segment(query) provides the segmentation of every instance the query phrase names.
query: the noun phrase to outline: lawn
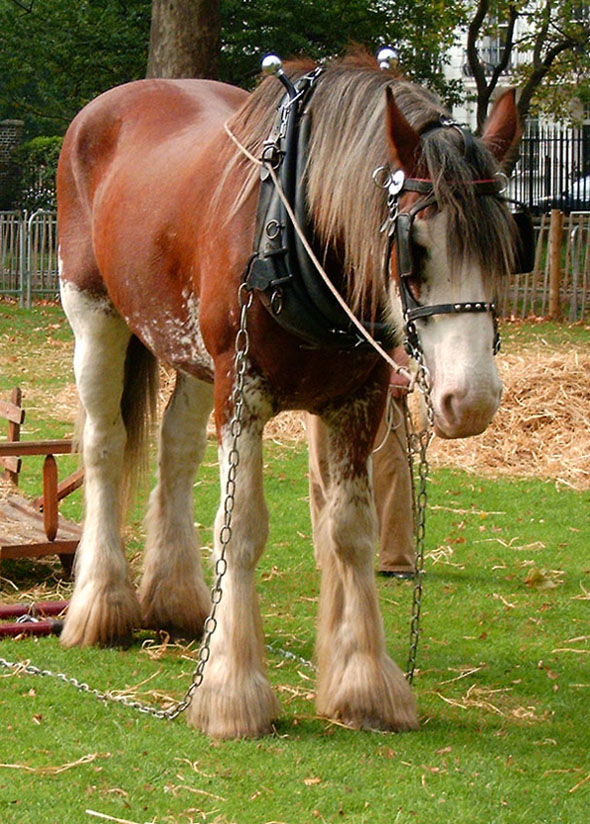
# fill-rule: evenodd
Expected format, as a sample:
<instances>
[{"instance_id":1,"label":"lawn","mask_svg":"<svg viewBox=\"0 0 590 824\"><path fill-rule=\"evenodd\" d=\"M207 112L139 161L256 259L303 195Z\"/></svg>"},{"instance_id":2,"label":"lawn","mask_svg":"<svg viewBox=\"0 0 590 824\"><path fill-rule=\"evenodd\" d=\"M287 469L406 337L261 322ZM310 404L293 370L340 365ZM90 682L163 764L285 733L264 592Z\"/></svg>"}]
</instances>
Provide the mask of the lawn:
<instances>
[{"instance_id":1,"label":"lawn","mask_svg":"<svg viewBox=\"0 0 590 824\"><path fill-rule=\"evenodd\" d=\"M259 591L268 651L269 676L283 708L272 735L258 741L214 742L187 727L182 717L169 723L76 690L73 685L0 667L0 823L84 824L103 820L143 823L276 824L414 822L587 824L590 805L590 757L588 743L590 616L589 493L543 479L481 476L474 467L435 468L430 483L423 627L414 686L420 710L421 731L402 735L354 732L315 716L312 660L319 579L313 561L307 500L306 449L300 442L267 441L265 487L271 515L270 543L259 567ZM194 645L172 644L152 633L138 633L129 650L62 650L56 638L0 640L0 657L73 676L100 690L122 691L155 705L181 698L190 681L195 655ZM28 415L26 437L63 437L73 429L69 404L71 336L57 306L39 306L28 312L0 304L0 390L3 395L18 381L23 387ZM6 602L68 594L57 563L5 562L0 570L0 600ZM408 651L411 584L378 579L390 654L405 668ZM549 340L554 347L588 347L588 328L536 323L504 325L505 350L510 354ZM211 526L218 498L215 445L211 442L195 492L205 560L212 544ZM140 506L127 529L130 559L137 570L142 537ZM28 494L38 494L39 477L27 458L22 485ZM70 503L69 516L80 518L80 503ZM278 650L287 650L306 661L284 657Z\"/></svg>"}]
</instances>

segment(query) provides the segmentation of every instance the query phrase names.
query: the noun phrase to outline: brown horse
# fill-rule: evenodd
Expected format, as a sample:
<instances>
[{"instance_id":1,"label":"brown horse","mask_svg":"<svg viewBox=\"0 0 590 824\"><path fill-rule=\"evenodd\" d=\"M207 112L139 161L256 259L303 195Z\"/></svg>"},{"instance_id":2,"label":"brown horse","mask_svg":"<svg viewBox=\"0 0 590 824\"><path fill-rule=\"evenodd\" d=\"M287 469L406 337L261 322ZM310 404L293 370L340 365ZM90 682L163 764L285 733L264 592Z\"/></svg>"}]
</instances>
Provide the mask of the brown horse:
<instances>
[{"instance_id":1,"label":"brown horse","mask_svg":"<svg viewBox=\"0 0 590 824\"><path fill-rule=\"evenodd\" d=\"M67 646L117 643L140 625L198 636L211 607L203 579L192 512L194 476L204 451L207 419L213 406L218 436L222 492L226 489L232 434L235 341L240 319L239 291L254 245L260 171L231 138L228 129L246 150L260 157L285 91L276 78L266 78L253 94L213 81L146 80L119 87L95 99L74 120L65 139L58 172L60 267L63 305L75 334L75 373L84 414L85 522L75 568L75 587L61 642ZM492 185L497 166L520 134L512 94L500 98L480 141L445 119L443 107L431 94L362 58L333 62L316 78L304 102L310 125L305 163L297 183L307 208L307 232L336 285L358 315L380 316L399 338L404 325L400 295L406 288L419 306L434 305L434 312L413 321L431 374L436 431L456 438L484 430L499 404L501 387L493 361L494 319L490 310L495 278L510 269L514 240L510 213ZM243 384L243 411L226 572L204 680L189 708L189 723L217 737L255 736L267 732L280 709L265 673L261 624L254 584L255 567L266 543L268 516L263 493L262 433L265 422L280 410L298 408L320 415L327 443L324 471L328 502L313 534L322 574L317 647L317 711L356 727L401 730L417 727L416 703L402 672L386 654L372 561L377 532L368 462L388 383L388 367L370 347L311 344L283 325L255 287L247 318L249 346ZM157 358L176 369L176 386L160 427L157 483L150 498L143 575L138 595L131 583L120 535L122 482L147 406ZM419 183L386 193L374 183L373 171L384 165ZM400 237L394 233L398 214L410 215L411 272L400 272ZM294 63L285 71L295 85L313 67ZM216 553L224 515L222 505L216 523ZM478 312L465 311L466 301L478 303Z\"/></svg>"}]
</instances>

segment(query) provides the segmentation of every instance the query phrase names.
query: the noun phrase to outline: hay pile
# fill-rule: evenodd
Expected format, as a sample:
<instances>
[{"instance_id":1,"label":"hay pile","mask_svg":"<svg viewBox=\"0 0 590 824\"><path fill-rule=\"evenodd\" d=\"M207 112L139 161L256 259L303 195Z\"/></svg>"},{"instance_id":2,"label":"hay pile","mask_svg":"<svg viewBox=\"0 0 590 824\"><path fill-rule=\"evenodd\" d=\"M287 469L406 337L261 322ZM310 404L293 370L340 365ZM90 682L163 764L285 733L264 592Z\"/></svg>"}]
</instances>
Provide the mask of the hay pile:
<instances>
[{"instance_id":1,"label":"hay pile","mask_svg":"<svg viewBox=\"0 0 590 824\"><path fill-rule=\"evenodd\" d=\"M446 466L457 466L475 473L494 475L500 474L554 478L559 482L577 489L590 489L590 354L573 351L528 351L518 355L506 355L499 359L498 366L504 389L502 404L493 422L481 436L458 441L445 441L435 438L431 448L433 463Z\"/></svg>"},{"instance_id":2,"label":"hay pile","mask_svg":"<svg viewBox=\"0 0 590 824\"><path fill-rule=\"evenodd\" d=\"M430 458L433 465L456 467L484 475L512 475L555 479L559 482L577 489L590 489L590 353L530 350L517 355L506 355L498 359L498 368L505 388L502 403L494 421L482 435L468 439L449 441L435 438L430 448ZM303 438L305 434L300 413L284 413L268 424L266 431L267 436L279 441Z\"/></svg>"},{"instance_id":3,"label":"hay pile","mask_svg":"<svg viewBox=\"0 0 590 824\"><path fill-rule=\"evenodd\" d=\"M576 351L530 349L517 354L502 355L497 361L504 388L502 404L493 422L483 435L463 440L446 441L435 438L430 449L431 463L441 466L455 466L477 473L492 475L502 474L551 478L577 489L590 489L590 354ZM297 412L281 413L266 426L265 437L280 442L297 441L305 438L302 413ZM69 383L58 396L57 405L62 420L75 420L77 401L75 387ZM175 382L171 371L161 370L160 408L164 407ZM55 414L56 399L38 397L34 416ZM211 421L208 434L213 435L214 429ZM29 388L26 406L32 393Z\"/></svg>"}]
</instances>

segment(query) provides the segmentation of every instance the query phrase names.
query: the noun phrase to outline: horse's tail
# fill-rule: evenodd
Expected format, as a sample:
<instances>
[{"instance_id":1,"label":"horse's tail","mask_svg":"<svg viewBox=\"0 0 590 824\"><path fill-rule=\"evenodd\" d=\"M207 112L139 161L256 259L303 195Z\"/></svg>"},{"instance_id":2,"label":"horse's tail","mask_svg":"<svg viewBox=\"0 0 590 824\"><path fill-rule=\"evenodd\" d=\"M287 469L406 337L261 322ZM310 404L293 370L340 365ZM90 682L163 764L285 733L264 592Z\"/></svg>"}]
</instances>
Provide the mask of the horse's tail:
<instances>
[{"instance_id":1,"label":"horse's tail","mask_svg":"<svg viewBox=\"0 0 590 824\"><path fill-rule=\"evenodd\" d=\"M149 448L150 438L156 418L158 394L158 361L136 336L132 336L127 349L124 374L124 383L121 401L121 412L126 431L126 439L121 497L122 511L124 514L132 502L139 483L147 480L149 465ZM83 454L83 432L85 415L83 407L80 406L75 430L74 441L77 451Z\"/></svg>"},{"instance_id":2,"label":"horse's tail","mask_svg":"<svg viewBox=\"0 0 590 824\"><path fill-rule=\"evenodd\" d=\"M126 355L124 385L121 403L121 412L127 435L124 458L124 473L122 491L123 512L130 505L139 482L147 480L149 467L149 450L150 438L156 418L158 391L158 362L155 357L136 336L131 336Z\"/></svg>"}]
</instances>

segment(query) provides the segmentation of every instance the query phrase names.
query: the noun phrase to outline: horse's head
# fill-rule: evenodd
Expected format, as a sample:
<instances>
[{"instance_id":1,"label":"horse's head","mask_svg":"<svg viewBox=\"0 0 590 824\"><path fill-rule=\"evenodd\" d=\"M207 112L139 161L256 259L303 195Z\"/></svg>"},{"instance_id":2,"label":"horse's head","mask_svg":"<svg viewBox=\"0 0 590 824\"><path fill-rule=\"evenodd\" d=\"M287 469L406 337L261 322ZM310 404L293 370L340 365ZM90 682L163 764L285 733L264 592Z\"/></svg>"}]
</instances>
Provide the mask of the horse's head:
<instances>
[{"instance_id":1,"label":"horse's head","mask_svg":"<svg viewBox=\"0 0 590 824\"><path fill-rule=\"evenodd\" d=\"M513 217L499 195L497 168L521 134L512 91L501 97L494 108L481 139L474 138L451 121L440 120L418 133L410 124L387 89L387 129L393 164L397 172L390 176L390 214L392 233L390 266L393 310L398 324L409 321L409 337L419 342L430 374L437 435L450 439L478 434L488 426L499 404L502 388L493 358L497 333L493 300L497 277L507 274L514 262L517 242Z\"/></svg>"}]
</instances>

